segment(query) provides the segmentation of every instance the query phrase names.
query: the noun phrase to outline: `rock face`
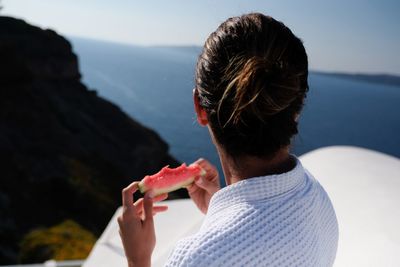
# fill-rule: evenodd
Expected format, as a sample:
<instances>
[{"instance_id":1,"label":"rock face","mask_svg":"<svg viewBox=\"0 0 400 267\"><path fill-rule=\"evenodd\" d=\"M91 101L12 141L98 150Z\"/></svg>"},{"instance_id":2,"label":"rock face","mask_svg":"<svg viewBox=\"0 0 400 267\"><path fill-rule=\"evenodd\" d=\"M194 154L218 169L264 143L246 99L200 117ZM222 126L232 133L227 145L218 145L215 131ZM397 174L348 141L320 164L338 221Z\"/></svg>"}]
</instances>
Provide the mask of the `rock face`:
<instances>
[{"instance_id":1,"label":"rock face","mask_svg":"<svg viewBox=\"0 0 400 267\"><path fill-rule=\"evenodd\" d=\"M52 30L43 30L16 19L8 17L0 17L0 164L1 168L0 189L0 264L16 263L18 253L18 245L22 237L31 229L42 226L46 227L57 224L66 219L71 219L79 223L96 234L100 234L116 208L120 203L120 190L132 181L141 179L145 174L154 173L167 164L175 166L178 162L168 154L168 146L155 132L144 127L127 116L115 105L97 96L95 91L89 90L81 83L77 57L72 52L70 43ZM174 196L183 196L182 192Z\"/></svg>"}]
</instances>

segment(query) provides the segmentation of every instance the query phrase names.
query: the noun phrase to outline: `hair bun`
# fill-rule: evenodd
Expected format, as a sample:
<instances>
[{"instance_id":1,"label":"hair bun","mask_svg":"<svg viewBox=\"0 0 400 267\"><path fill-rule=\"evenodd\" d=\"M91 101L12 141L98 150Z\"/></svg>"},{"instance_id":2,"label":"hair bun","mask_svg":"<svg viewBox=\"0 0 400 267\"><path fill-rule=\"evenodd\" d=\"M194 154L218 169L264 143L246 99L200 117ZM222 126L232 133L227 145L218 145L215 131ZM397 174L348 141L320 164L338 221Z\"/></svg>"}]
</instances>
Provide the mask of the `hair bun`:
<instances>
[{"instance_id":1,"label":"hair bun","mask_svg":"<svg viewBox=\"0 0 400 267\"><path fill-rule=\"evenodd\" d=\"M229 82L223 96L220 101L218 108L218 114L225 103L227 96L233 96L232 106L232 111L229 118L223 124L224 128L229 123L237 124L241 122L246 124L246 114L250 117L257 117L262 123L269 117L278 113L288 107L293 100L297 97L297 93L299 86L296 82L296 85L291 77L281 77L285 76L282 62L278 61L273 62L261 56L253 56L249 58L238 57L232 60L228 66L225 73L226 77L233 77Z\"/></svg>"}]
</instances>

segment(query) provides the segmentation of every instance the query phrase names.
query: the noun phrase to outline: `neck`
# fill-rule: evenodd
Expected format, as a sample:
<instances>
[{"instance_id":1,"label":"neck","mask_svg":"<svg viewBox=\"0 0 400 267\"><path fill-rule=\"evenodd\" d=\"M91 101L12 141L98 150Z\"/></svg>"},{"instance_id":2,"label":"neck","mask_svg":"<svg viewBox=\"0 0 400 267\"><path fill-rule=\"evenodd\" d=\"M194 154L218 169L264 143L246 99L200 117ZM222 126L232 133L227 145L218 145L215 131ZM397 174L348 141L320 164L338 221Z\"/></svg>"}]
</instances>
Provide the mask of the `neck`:
<instances>
[{"instance_id":1,"label":"neck","mask_svg":"<svg viewBox=\"0 0 400 267\"><path fill-rule=\"evenodd\" d=\"M295 164L295 160L290 156L289 151L289 147L283 148L276 153L273 158L267 159L250 156L245 156L238 158L234 159L230 156L221 148L217 147L227 186L234 183L248 178L282 173L287 172L294 168Z\"/></svg>"}]
</instances>

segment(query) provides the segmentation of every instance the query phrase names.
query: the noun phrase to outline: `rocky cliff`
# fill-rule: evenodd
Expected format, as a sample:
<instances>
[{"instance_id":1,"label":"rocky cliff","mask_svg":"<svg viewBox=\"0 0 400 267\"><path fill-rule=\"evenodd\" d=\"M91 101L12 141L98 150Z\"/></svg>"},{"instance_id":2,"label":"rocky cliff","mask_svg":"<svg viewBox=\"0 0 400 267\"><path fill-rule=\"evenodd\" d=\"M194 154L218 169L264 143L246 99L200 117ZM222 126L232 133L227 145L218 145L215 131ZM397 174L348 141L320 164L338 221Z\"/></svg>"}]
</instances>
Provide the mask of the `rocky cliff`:
<instances>
[{"instance_id":1,"label":"rocky cliff","mask_svg":"<svg viewBox=\"0 0 400 267\"><path fill-rule=\"evenodd\" d=\"M140 179L146 174L153 173L167 164L176 165L177 161L168 154L168 145L153 131L143 126L126 115L115 105L100 97L81 83L77 57L72 51L70 43L52 30L43 30L16 19L8 17L0 17L0 164L1 168L0 189L0 264L17 262L20 239L32 229L39 227L47 227L68 219L74 220L97 235L102 231L115 209L120 203L120 190L132 181Z\"/></svg>"}]
</instances>

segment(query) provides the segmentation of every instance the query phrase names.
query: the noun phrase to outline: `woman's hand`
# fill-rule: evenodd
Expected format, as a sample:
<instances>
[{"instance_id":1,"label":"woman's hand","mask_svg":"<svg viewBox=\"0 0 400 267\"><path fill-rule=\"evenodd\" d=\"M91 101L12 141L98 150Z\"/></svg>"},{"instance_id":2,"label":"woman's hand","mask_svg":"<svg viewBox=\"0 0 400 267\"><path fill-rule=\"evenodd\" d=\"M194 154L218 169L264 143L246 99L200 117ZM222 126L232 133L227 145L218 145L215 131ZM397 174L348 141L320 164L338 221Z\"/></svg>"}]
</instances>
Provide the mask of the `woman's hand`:
<instances>
[{"instance_id":1,"label":"woman's hand","mask_svg":"<svg viewBox=\"0 0 400 267\"><path fill-rule=\"evenodd\" d=\"M197 206L204 214L207 213L208 208L210 200L214 193L220 189L219 176L217 169L211 163L204 159L198 159L195 163L199 165L206 171L206 175L202 177L196 177L195 182L187 187L188 192L191 198Z\"/></svg>"},{"instance_id":2,"label":"woman's hand","mask_svg":"<svg viewBox=\"0 0 400 267\"><path fill-rule=\"evenodd\" d=\"M164 200L167 196L167 193L153 198L151 191L146 193L144 197L133 203L133 194L138 188L138 182L134 182L127 187L123 189L122 193L123 211L122 215L118 217L118 221L120 229L119 231L127 258L129 267L134 267L151 266L151 255L154 249L156 240L154 226L153 215L159 212L164 211L169 207L165 206L157 206L153 207L153 202Z\"/></svg>"}]
</instances>

